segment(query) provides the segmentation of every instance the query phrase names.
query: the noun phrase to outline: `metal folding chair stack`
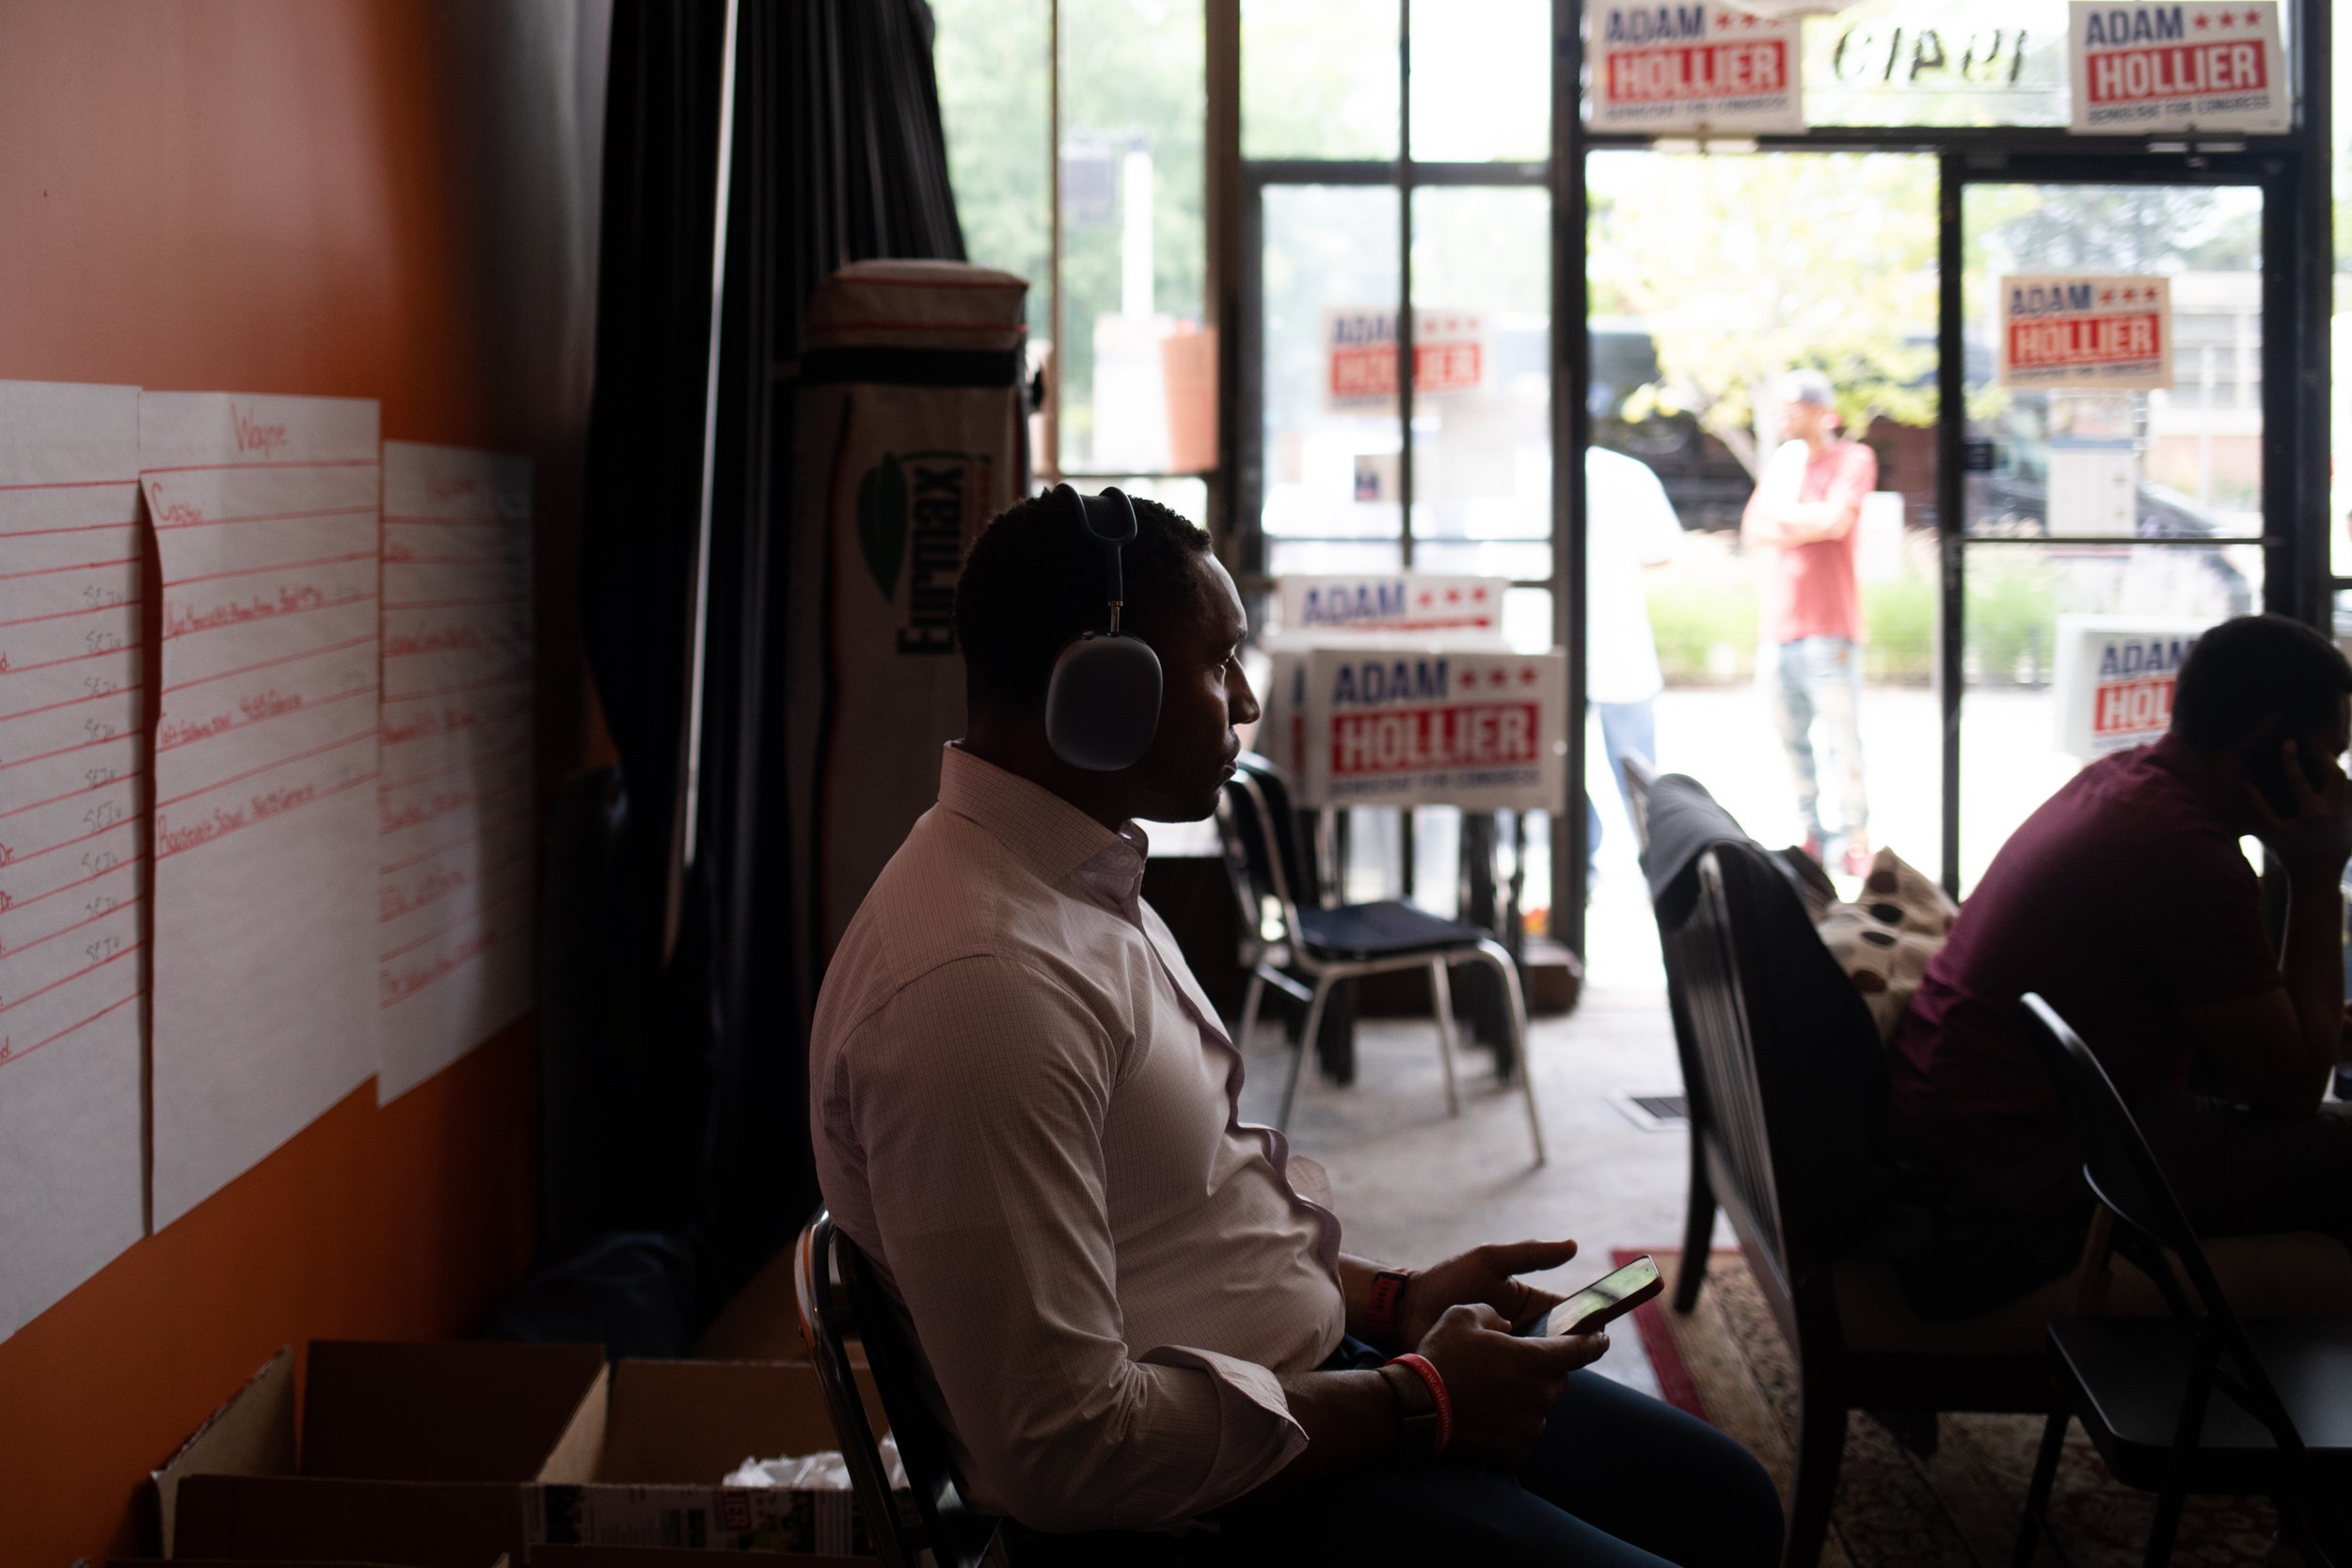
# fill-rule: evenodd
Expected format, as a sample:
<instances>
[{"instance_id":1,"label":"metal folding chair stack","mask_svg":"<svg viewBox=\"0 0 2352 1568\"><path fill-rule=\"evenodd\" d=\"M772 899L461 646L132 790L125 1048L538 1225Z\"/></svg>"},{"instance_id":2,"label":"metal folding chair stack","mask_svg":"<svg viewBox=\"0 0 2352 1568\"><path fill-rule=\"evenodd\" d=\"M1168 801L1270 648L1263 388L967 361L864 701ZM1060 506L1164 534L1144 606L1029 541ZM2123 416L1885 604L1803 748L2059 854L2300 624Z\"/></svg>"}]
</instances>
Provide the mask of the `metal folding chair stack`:
<instances>
[{"instance_id":1,"label":"metal folding chair stack","mask_svg":"<svg viewBox=\"0 0 2352 1568\"><path fill-rule=\"evenodd\" d=\"M1526 1007L1518 972L1506 950L1480 927L1446 920L1396 900L1324 907L1315 900L1286 783L1277 767L1259 755L1245 753L1219 799L1218 817L1228 865L1241 908L1246 959L1252 967L1234 1039L1246 1047L1269 984L1304 1005L1308 1010L1284 1092L1278 1126L1287 1131L1306 1064L1335 987L1362 976L1424 968L1428 974L1449 1116L1459 1114L1449 968L1457 963L1485 963L1495 971L1507 1000L1511 1045L1539 1166L1548 1157L1526 1051Z\"/></svg>"}]
</instances>

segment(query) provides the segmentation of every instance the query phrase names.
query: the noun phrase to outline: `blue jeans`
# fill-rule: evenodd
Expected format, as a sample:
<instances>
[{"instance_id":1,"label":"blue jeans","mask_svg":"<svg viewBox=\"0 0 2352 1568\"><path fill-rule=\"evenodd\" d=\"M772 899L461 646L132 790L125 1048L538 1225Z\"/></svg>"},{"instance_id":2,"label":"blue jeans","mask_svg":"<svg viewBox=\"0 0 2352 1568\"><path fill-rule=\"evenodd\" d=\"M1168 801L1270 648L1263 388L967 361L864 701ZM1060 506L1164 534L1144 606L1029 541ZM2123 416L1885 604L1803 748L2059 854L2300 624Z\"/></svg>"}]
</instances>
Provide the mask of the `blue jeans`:
<instances>
[{"instance_id":1,"label":"blue jeans","mask_svg":"<svg viewBox=\"0 0 2352 1568\"><path fill-rule=\"evenodd\" d=\"M1534 1450L1514 1468L1450 1455L1426 1464L1384 1463L1315 1481L1269 1501L1227 1509L1215 1534L1184 1537L1044 1536L1016 1529L1014 1561L1051 1565L1105 1563L1341 1565L1345 1568L1466 1563L1516 1568L1770 1568L1778 1563L1783 1541L1783 1513L1772 1481L1748 1450L1706 1422L1586 1370L1573 1372ZM1376 1367L1386 1356L1351 1337L1324 1365L1327 1370Z\"/></svg>"},{"instance_id":2,"label":"blue jeans","mask_svg":"<svg viewBox=\"0 0 2352 1568\"><path fill-rule=\"evenodd\" d=\"M1821 769L1817 766L1817 745L1837 784L1840 811L1837 832L1850 835L1865 830L1868 816L1858 721L1863 667L1857 642L1844 639L1808 638L1777 644L1774 673L1767 687L1776 724L1794 775L1800 813L1814 838L1828 839L1820 803Z\"/></svg>"},{"instance_id":3,"label":"blue jeans","mask_svg":"<svg viewBox=\"0 0 2352 1568\"><path fill-rule=\"evenodd\" d=\"M1587 705L1599 718L1605 754L1629 820L1633 812L1630 792L1623 766L1626 756L1635 753L1654 768L1657 762L1654 699L1627 704L1595 703ZM1602 824L1588 791L1585 796L1588 823L1588 885L1597 873L1597 849L1602 838Z\"/></svg>"}]
</instances>

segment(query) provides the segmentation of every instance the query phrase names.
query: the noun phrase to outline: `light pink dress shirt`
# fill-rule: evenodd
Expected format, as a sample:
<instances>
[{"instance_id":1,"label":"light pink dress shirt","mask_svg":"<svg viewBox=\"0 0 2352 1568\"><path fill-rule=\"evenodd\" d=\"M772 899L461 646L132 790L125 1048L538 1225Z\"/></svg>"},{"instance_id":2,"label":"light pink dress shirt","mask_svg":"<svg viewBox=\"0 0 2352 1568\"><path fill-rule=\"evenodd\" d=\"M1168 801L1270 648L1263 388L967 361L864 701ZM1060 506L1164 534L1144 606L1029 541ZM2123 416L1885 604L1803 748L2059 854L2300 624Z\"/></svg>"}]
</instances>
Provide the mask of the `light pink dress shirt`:
<instances>
[{"instance_id":1,"label":"light pink dress shirt","mask_svg":"<svg viewBox=\"0 0 2352 1568\"><path fill-rule=\"evenodd\" d=\"M918 821L851 921L821 988L811 1044L811 1120L818 1172L828 1207L909 1314L975 1505L1045 1530L1171 1528L1249 1492L1306 1447L1276 1376L1313 1370L1344 1332L1337 1219L1300 1191L1327 1194L1318 1166L1292 1156L1281 1133L1237 1118L1243 1064L1161 920L1138 896L1148 843L1133 823L1114 833L1050 792L948 746L938 805Z\"/></svg>"}]
</instances>

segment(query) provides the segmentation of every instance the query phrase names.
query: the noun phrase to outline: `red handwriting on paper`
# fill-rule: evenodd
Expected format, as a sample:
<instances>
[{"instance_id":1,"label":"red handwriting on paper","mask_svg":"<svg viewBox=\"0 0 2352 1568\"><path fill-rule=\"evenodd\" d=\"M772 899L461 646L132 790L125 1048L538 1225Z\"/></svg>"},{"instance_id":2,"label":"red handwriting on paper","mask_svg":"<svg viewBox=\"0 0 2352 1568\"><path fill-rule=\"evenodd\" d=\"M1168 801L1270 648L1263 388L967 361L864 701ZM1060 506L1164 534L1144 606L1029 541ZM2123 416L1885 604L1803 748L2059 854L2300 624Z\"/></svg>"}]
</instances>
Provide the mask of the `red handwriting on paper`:
<instances>
[{"instance_id":1,"label":"red handwriting on paper","mask_svg":"<svg viewBox=\"0 0 2352 1568\"><path fill-rule=\"evenodd\" d=\"M231 409L236 451L259 452L265 456L274 455L287 441L286 425L261 422L254 418L250 410L237 410L232 404Z\"/></svg>"},{"instance_id":2,"label":"red handwriting on paper","mask_svg":"<svg viewBox=\"0 0 2352 1568\"><path fill-rule=\"evenodd\" d=\"M304 705L300 694L288 694L272 688L256 695L240 699L238 707L247 721L256 721L275 717L299 709Z\"/></svg>"},{"instance_id":3,"label":"red handwriting on paper","mask_svg":"<svg viewBox=\"0 0 2352 1568\"><path fill-rule=\"evenodd\" d=\"M164 500L160 485L154 490L156 523L162 527L183 527L203 522L205 514L192 503Z\"/></svg>"},{"instance_id":4,"label":"red handwriting on paper","mask_svg":"<svg viewBox=\"0 0 2352 1568\"><path fill-rule=\"evenodd\" d=\"M245 808L233 809L216 806L205 816L192 823L179 824L158 812L156 817L156 842L159 858L194 848L245 826L248 818Z\"/></svg>"},{"instance_id":5,"label":"red handwriting on paper","mask_svg":"<svg viewBox=\"0 0 2352 1568\"><path fill-rule=\"evenodd\" d=\"M297 786L288 786L253 796L249 802L256 820L307 802L316 797L317 789L312 784Z\"/></svg>"},{"instance_id":6,"label":"red handwriting on paper","mask_svg":"<svg viewBox=\"0 0 2352 1568\"><path fill-rule=\"evenodd\" d=\"M383 560L388 562L402 562L409 561L415 552L405 543L388 542L383 549Z\"/></svg>"},{"instance_id":7,"label":"red handwriting on paper","mask_svg":"<svg viewBox=\"0 0 2352 1568\"><path fill-rule=\"evenodd\" d=\"M476 799L472 791L460 789L434 793L407 807L384 811L381 816L381 832L389 833L427 821L474 803Z\"/></svg>"},{"instance_id":8,"label":"red handwriting on paper","mask_svg":"<svg viewBox=\"0 0 2352 1568\"><path fill-rule=\"evenodd\" d=\"M236 726L233 713L223 712L199 721L165 720L159 727L157 750L167 750L225 732Z\"/></svg>"},{"instance_id":9,"label":"red handwriting on paper","mask_svg":"<svg viewBox=\"0 0 2352 1568\"><path fill-rule=\"evenodd\" d=\"M387 723L382 729L382 740L388 744L396 744L435 736L440 733L438 715L429 710L407 723Z\"/></svg>"},{"instance_id":10,"label":"red handwriting on paper","mask_svg":"<svg viewBox=\"0 0 2352 1568\"><path fill-rule=\"evenodd\" d=\"M436 626L420 632L388 635L385 645L386 657L404 657L448 651L473 651L491 645L478 626L462 624Z\"/></svg>"},{"instance_id":11,"label":"red handwriting on paper","mask_svg":"<svg viewBox=\"0 0 2352 1568\"><path fill-rule=\"evenodd\" d=\"M469 884L473 878L464 869L447 870L431 870L405 888L388 886L381 890L379 897L379 922L384 923L428 905Z\"/></svg>"},{"instance_id":12,"label":"red handwriting on paper","mask_svg":"<svg viewBox=\"0 0 2352 1568\"><path fill-rule=\"evenodd\" d=\"M384 969L380 975L380 1006L387 1008L461 968L497 944L498 933L486 931L469 938L436 959L427 962Z\"/></svg>"}]
</instances>

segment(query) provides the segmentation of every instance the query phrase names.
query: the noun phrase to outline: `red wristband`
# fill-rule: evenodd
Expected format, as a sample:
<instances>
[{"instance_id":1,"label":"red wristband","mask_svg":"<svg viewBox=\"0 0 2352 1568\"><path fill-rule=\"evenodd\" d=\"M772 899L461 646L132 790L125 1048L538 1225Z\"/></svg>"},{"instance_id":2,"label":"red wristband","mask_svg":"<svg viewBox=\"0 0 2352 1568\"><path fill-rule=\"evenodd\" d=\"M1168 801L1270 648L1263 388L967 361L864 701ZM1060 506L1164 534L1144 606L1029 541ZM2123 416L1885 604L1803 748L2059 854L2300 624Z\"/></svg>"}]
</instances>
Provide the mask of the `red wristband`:
<instances>
[{"instance_id":1,"label":"red wristband","mask_svg":"<svg viewBox=\"0 0 2352 1568\"><path fill-rule=\"evenodd\" d=\"M1373 1277L1365 1310L1365 1326L1368 1338L1377 1341L1393 1339L1400 1328L1400 1310L1406 1284L1417 1270L1381 1270Z\"/></svg>"},{"instance_id":2,"label":"red wristband","mask_svg":"<svg viewBox=\"0 0 2352 1568\"><path fill-rule=\"evenodd\" d=\"M1454 1420L1449 1395L1438 1370L1424 1356L1412 1352L1392 1358L1389 1365L1403 1365L1417 1374L1431 1393L1438 1415L1438 1434L1432 1454L1443 1451L1450 1442L1454 1427Z\"/></svg>"}]
</instances>

